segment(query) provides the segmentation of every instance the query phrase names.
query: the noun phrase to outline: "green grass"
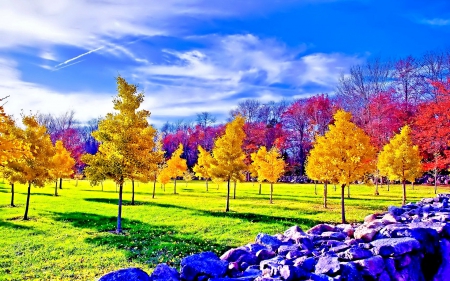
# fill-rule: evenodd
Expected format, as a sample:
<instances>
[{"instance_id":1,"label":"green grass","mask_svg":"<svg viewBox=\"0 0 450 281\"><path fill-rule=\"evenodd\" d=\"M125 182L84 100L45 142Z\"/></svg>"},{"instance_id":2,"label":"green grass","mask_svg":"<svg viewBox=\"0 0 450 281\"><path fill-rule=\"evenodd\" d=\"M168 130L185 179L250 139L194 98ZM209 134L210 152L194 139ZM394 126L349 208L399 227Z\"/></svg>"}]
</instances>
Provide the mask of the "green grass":
<instances>
[{"instance_id":1,"label":"green grass","mask_svg":"<svg viewBox=\"0 0 450 281\"><path fill-rule=\"evenodd\" d=\"M269 204L269 185L263 184L263 195L258 195L258 184L246 183L237 185L237 199L230 199L230 213L224 213L226 185L222 184L218 191L215 184L210 184L210 192L205 192L204 182L192 182L187 185L178 181L177 188L179 194L173 195L172 183L168 185L165 193L158 185L156 199L151 198L151 184L139 184L136 188L136 206L130 206L131 184L126 182L124 193L123 224L125 235L117 235L110 232L115 229L118 195L112 182L105 183L103 192L99 186L91 187L87 181L80 181L76 187L73 180L64 182L58 197L53 196L53 185L43 188L32 188L29 221L22 221L26 196L26 186L16 186L16 207L10 207L10 190L8 185L0 183L0 280L92 280L106 272L125 267L137 266L149 271L158 263L165 262L177 266L181 258L192 253L210 250L221 253L230 248L250 243L259 232L274 234L296 224L306 229L318 223L340 221L339 191L329 187L329 209L322 208L322 186L318 185L319 194L315 196L313 185L277 184L274 188L274 204ZM352 222L359 222L369 213L386 210L388 205L401 205L401 190L399 186L391 186L391 192L381 187L379 196L373 196L373 187L353 185L351 189L351 198L346 200L347 219ZM417 201L421 198L434 196L432 187L418 186L413 190L408 186L408 201ZM449 188L440 188L440 192L450 192Z\"/></svg>"}]
</instances>

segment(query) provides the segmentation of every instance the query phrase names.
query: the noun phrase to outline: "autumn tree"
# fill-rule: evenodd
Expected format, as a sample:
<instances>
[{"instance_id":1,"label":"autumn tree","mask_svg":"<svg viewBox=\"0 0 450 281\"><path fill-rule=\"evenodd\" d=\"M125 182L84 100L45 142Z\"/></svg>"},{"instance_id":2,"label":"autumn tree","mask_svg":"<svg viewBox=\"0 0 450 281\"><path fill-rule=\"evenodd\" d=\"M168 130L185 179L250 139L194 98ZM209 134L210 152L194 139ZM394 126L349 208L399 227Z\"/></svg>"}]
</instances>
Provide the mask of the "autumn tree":
<instances>
[{"instance_id":1,"label":"autumn tree","mask_svg":"<svg viewBox=\"0 0 450 281\"><path fill-rule=\"evenodd\" d=\"M188 170L186 170L183 174L183 180L185 181L186 185L187 188L188 182L192 181L194 177L194 173L193 173Z\"/></svg>"},{"instance_id":2,"label":"autumn tree","mask_svg":"<svg viewBox=\"0 0 450 281\"><path fill-rule=\"evenodd\" d=\"M409 126L404 126L399 133L392 138L389 143L384 146L378 157L378 161L377 165L380 173L386 176L391 180L399 180L402 182L403 192L403 198L402 203L406 205L406 182L407 180L412 182L422 174L421 164L421 160L418 147L417 145L413 145L411 138L411 130Z\"/></svg>"},{"instance_id":3,"label":"autumn tree","mask_svg":"<svg viewBox=\"0 0 450 281\"><path fill-rule=\"evenodd\" d=\"M338 110L334 116L334 124L329 125L329 130L322 136L318 136L310 153L308 161L312 164L320 160L318 158L322 157L331 163L324 172L326 174L321 179L325 181L331 182L335 181L341 185L341 200L342 222L345 223L345 208L344 199L345 187L355 181L363 179L365 175L374 170L374 161L376 154L374 147L371 145L369 136L364 133L364 131L351 122L351 114L342 110Z\"/></svg>"},{"instance_id":4,"label":"autumn tree","mask_svg":"<svg viewBox=\"0 0 450 281\"><path fill-rule=\"evenodd\" d=\"M260 180L267 180L270 184L270 204L272 204L273 190L273 184L277 182L280 177L285 171L285 163L280 154L277 148L273 147L269 152L266 147L262 146L257 152L252 154L252 159L257 172L258 178Z\"/></svg>"},{"instance_id":5,"label":"autumn tree","mask_svg":"<svg viewBox=\"0 0 450 281\"><path fill-rule=\"evenodd\" d=\"M242 116L238 115L230 122L226 126L225 132L223 135L216 139L214 148L213 148L212 153L214 161L211 166L212 175L213 179L219 179L227 181L227 190L226 207L225 211L229 212L230 186L230 181L234 181L239 180L242 176L242 172L245 170L246 166L244 162L245 155L242 149L242 146L245 136L243 128L245 120Z\"/></svg>"},{"instance_id":6,"label":"autumn tree","mask_svg":"<svg viewBox=\"0 0 450 281\"><path fill-rule=\"evenodd\" d=\"M203 147L199 145L198 148L199 153L197 162L193 168L194 173L197 177L205 179L206 187L206 191L208 191L208 181L211 177L211 165L213 161L213 158L210 152L206 151Z\"/></svg>"},{"instance_id":7,"label":"autumn tree","mask_svg":"<svg viewBox=\"0 0 450 281\"><path fill-rule=\"evenodd\" d=\"M171 157L167 162L167 172L169 173L170 177L174 179L174 194L176 194L176 185L177 177L182 176L183 176L183 174L187 169L186 159L181 158L181 156L183 152L183 145L180 143L177 149L173 153Z\"/></svg>"},{"instance_id":8,"label":"autumn tree","mask_svg":"<svg viewBox=\"0 0 450 281\"><path fill-rule=\"evenodd\" d=\"M62 186L62 178L70 176L73 174L73 168L75 164L75 160L71 156L70 152L66 150L64 146L62 141L56 141L55 146L55 153L52 159L52 164L51 175L56 179L56 183L59 178L60 189ZM58 196L57 189L57 183L55 186L55 196Z\"/></svg>"},{"instance_id":9,"label":"autumn tree","mask_svg":"<svg viewBox=\"0 0 450 281\"><path fill-rule=\"evenodd\" d=\"M92 133L95 139L101 143L95 155L86 154L81 158L87 165L84 172L94 185L100 178L108 178L113 180L119 187L119 193L117 227L116 232L121 234L122 230L121 218L122 216L122 205L123 185L125 180L134 178L136 174L147 168L149 159L155 159L154 153L156 130L148 123L147 119L150 115L150 112L146 110L138 110L144 99L144 93L137 93L137 86L128 83L121 77L117 77L117 89L118 93L113 102L115 113L108 113L104 119L99 122L98 129Z\"/></svg>"},{"instance_id":10,"label":"autumn tree","mask_svg":"<svg viewBox=\"0 0 450 281\"><path fill-rule=\"evenodd\" d=\"M34 116L23 116L22 119L25 129L17 129L14 132L16 138L23 141L29 148L29 153L22 154L21 157L8 161L7 165L7 169L11 171L11 175L20 183L28 185L26 206L24 216L24 220L28 220L28 214L31 191L31 185L42 187L46 184L45 183L52 179L51 170L53 166L52 160L54 153L54 148L49 135L47 134L45 126L39 125Z\"/></svg>"}]
</instances>

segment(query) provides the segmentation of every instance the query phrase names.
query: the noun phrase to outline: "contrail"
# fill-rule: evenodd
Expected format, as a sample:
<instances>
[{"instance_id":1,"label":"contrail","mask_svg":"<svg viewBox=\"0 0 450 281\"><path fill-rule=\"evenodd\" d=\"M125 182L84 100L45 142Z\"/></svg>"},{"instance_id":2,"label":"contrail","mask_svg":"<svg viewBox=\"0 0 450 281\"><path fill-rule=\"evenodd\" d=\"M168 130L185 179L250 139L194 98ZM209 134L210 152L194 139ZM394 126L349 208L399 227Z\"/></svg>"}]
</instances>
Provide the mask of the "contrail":
<instances>
[{"instance_id":1,"label":"contrail","mask_svg":"<svg viewBox=\"0 0 450 281\"><path fill-rule=\"evenodd\" d=\"M77 64L85 60L83 59L84 60L77 61L73 63L57 68L55 66L55 69L51 71L57 71L70 66Z\"/></svg>"},{"instance_id":2,"label":"contrail","mask_svg":"<svg viewBox=\"0 0 450 281\"><path fill-rule=\"evenodd\" d=\"M98 48L87 52L75 57L65 61L55 66L55 68L57 68L62 65L66 64L70 62L80 58L84 56L92 53L104 48L104 46L102 46Z\"/></svg>"}]
</instances>

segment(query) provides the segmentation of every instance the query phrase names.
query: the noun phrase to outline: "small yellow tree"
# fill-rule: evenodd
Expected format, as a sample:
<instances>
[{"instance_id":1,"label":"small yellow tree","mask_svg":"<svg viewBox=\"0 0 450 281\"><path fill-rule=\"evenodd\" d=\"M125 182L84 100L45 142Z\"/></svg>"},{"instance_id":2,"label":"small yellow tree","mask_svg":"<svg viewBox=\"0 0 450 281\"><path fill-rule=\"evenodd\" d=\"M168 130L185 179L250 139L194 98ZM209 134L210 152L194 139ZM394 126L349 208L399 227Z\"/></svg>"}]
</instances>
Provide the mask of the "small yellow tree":
<instances>
[{"instance_id":1,"label":"small yellow tree","mask_svg":"<svg viewBox=\"0 0 450 281\"><path fill-rule=\"evenodd\" d=\"M157 181L163 185L165 192L165 186L169 181L170 183L171 176L168 169L166 165L164 165L161 171L158 175L157 177Z\"/></svg>"},{"instance_id":2,"label":"small yellow tree","mask_svg":"<svg viewBox=\"0 0 450 281\"><path fill-rule=\"evenodd\" d=\"M406 205L406 180L414 182L414 180L422 174L421 158L419 152L418 146L413 145L410 134L411 134L411 130L409 126L404 126L399 134L397 134L391 139L389 143L384 146L378 157L378 168L381 175L387 176L389 180L399 180L402 182L403 190L403 198L402 203Z\"/></svg>"},{"instance_id":3,"label":"small yellow tree","mask_svg":"<svg viewBox=\"0 0 450 281\"><path fill-rule=\"evenodd\" d=\"M269 151L267 151L266 147L262 145L256 153L251 153L251 158L256 169L259 180L263 181L264 179L270 183L270 204L272 204L273 190L273 184L277 182L280 177L284 174L285 170L285 162L282 158L278 150L275 146Z\"/></svg>"},{"instance_id":4,"label":"small yellow tree","mask_svg":"<svg viewBox=\"0 0 450 281\"><path fill-rule=\"evenodd\" d=\"M171 157L167 162L167 172L169 173L170 177L174 179L174 194L176 194L176 185L177 177L182 176L187 169L186 159L181 158L181 156L183 152L183 145L180 143L177 149L173 153Z\"/></svg>"},{"instance_id":5,"label":"small yellow tree","mask_svg":"<svg viewBox=\"0 0 450 281\"><path fill-rule=\"evenodd\" d=\"M191 172L187 170L183 173L183 179L185 182L186 184L186 188L188 184L188 182L189 182L193 180L194 174Z\"/></svg>"},{"instance_id":6,"label":"small yellow tree","mask_svg":"<svg viewBox=\"0 0 450 281\"><path fill-rule=\"evenodd\" d=\"M199 151L197 163L194 165L193 170L194 171L196 176L200 177L205 179L206 187L206 191L208 191L208 181L211 177L211 163L213 162L213 158L211 154L202 147L199 144L198 148L198 152Z\"/></svg>"},{"instance_id":7,"label":"small yellow tree","mask_svg":"<svg viewBox=\"0 0 450 281\"><path fill-rule=\"evenodd\" d=\"M245 133L243 129L245 119L241 116L236 116L234 120L230 122L226 125L225 133L223 135L216 139L212 152L213 156L213 160L211 166L212 177L218 179L222 179L227 182L227 190L226 207L225 211L229 212L230 186L230 181L236 181L242 178L242 172L246 167L245 162L244 164L245 155L242 149L242 145L245 137Z\"/></svg>"},{"instance_id":8,"label":"small yellow tree","mask_svg":"<svg viewBox=\"0 0 450 281\"><path fill-rule=\"evenodd\" d=\"M57 140L55 144L55 154L52 158L52 168L50 172L53 178L55 178L57 182L59 178L60 184L60 189L62 186L62 178L71 176L73 173L73 168L75 164L75 160L71 156L70 152L66 150L61 140ZM57 191L57 184L55 186L55 196L58 196Z\"/></svg>"},{"instance_id":9,"label":"small yellow tree","mask_svg":"<svg viewBox=\"0 0 450 281\"><path fill-rule=\"evenodd\" d=\"M345 223L345 208L344 199L345 187L355 181L363 179L365 175L373 171L375 167L374 162L376 155L375 148L371 145L369 136L361 129L351 122L351 114L342 110L338 110L334 116L335 123L329 126L329 131L322 136L318 136L308 158L308 162L312 165L318 158L322 158L330 163L326 166L327 171L323 171L325 175L320 179L330 182L337 181L341 186L341 204L342 222Z\"/></svg>"}]
</instances>

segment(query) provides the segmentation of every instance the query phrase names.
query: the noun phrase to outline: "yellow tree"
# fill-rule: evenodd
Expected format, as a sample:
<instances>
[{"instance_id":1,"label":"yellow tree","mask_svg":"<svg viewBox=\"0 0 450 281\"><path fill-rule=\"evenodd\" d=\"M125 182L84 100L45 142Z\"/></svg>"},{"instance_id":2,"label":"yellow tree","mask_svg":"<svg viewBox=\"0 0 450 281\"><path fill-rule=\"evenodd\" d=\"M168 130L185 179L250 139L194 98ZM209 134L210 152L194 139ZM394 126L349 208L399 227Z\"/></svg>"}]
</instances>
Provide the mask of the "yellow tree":
<instances>
[{"instance_id":1,"label":"yellow tree","mask_svg":"<svg viewBox=\"0 0 450 281\"><path fill-rule=\"evenodd\" d=\"M174 179L174 194L176 194L176 185L177 177L179 176L183 176L183 174L187 169L187 168L186 160L180 157L183 152L183 145L180 143L177 149L173 153L171 157L167 162L167 169L170 176L170 177Z\"/></svg>"},{"instance_id":2,"label":"yellow tree","mask_svg":"<svg viewBox=\"0 0 450 281\"><path fill-rule=\"evenodd\" d=\"M245 133L243 129L245 119L241 116L236 116L234 120L230 122L226 125L225 133L223 135L216 139L212 152L213 156L213 160L211 166L212 178L221 179L227 182L227 190L226 207L225 211L229 212L230 185L230 181L236 181L242 178L242 173L246 168L244 161L245 157L246 157L242 149L242 145L245 137Z\"/></svg>"},{"instance_id":3,"label":"yellow tree","mask_svg":"<svg viewBox=\"0 0 450 281\"><path fill-rule=\"evenodd\" d=\"M6 162L20 157L25 154L30 155L28 149L28 144L24 140L17 138L18 136L14 132L18 129L15 124L14 120L8 115L4 111L3 107L0 105L0 165L3 166ZM1 102L4 98L0 100Z\"/></svg>"},{"instance_id":4,"label":"yellow tree","mask_svg":"<svg viewBox=\"0 0 450 281\"><path fill-rule=\"evenodd\" d=\"M186 183L186 188L188 184L188 182L189 182L193 180L193 178L195 175L191 172L187 170L183 173L183 179Z\"/></svg>"},{"instance_id":5,"label":"yellow tree","mask_svg":"<svg viewBox=\"0 0 450 281\"><path fill-rule=\"evenodd\" d=\"M28 219L28 214L31 190L31 185L42 187L46 184L45 183L51 180L52 176L50 172L53 165L52 160L54 153L54 148L47 131L46 127L39 125L34 116L23 116L22 121L25 126L24 130L19 129L15 130L16 138L22 140L29 148L30 153L24 154L19 158L8 161L7 167L12 173L15 179L20 183L28 185L26 205L24 217L24 221Z\"/></svg>"},{"instance_id":6,"label":"yellow tree","mask_svg":"<svg viewBox=\"0 0 450 281\"><path fill-rule=\"evenodd\" d=\"M169 181L170 183L171 177L170 172L167 168L167 165L164 165L160 173L159 173L157 177L157 181L163 185L165 192L165 186Z\"/></svg>"},{"instance_id":7,"label":"yellow tree","mask_svg":"<svg viewBox=\"0 0 450 281\"><path fill-rule=\"evenodd\" d=\"M322 136L318 136L308 158L310 165L318 161L317 158L322 158L329 162L321 180L331 182L335 181L341 185L341 202L342 222L345 223L345 206L344 199L345 187L351 183L358 180L362 180L364 176L374 170L374 160L376 156L375 148L371 145L369 136L361 129L351 122L351 114L342 110L338 110L334 116L335 123L329 126L329 130Z\"/></svg>"},{"instance_id":8,"label":"yellow tree","mask_svg":"<svg viewBox=\"0 0 450 281\"><path fill-rule=\"evenodd\" d=\"M150 115L150 112L146 110L138 110L144 99L144 93L137 93L137 86L128 83L121 77L117 77L117 88L118 94L113 100L113 107L116 113L108 113L104 119L99 122L98 130L92 133L93 136L100 144L98 151L95 155L85 154L82 158L83 162L87 164L84 172L94 185L100 180L107 178L112 179L119 187L119 194L117 224L116 232L121 234L122 230L121 218L122 216L122 206L123 184L126 179L130 180L136 177L137 174L142 174L148 166L149 159L155 159L155 153L154 153L156 130L148 123L147 119Z\"/></svg>"},{"instance_id":9,"label":"yellow tree","mask_svg":"<svg viewBox=\"0 0 450 281\"><path fill-rule=\"evenodd\" d=\"M387 176L389 180L399 180L402 182L403 192L403 205L406 204L406 181L414 182L414 180L422 174L421 158L419 152L418 146L413 145L411 138L411 130L409 126L404 126L401 130L399 134L397 134L391 139L389 143L384 146L378 157L378 168L381 175Z\"/></svg>"},{"instance_id":10,"label":"yellow tree","mask_svg":"<svg viewBox=\"0 0 450 281\"><path fill-rule=\"evenodd\" d=\"M337 180L335 177L334 169L332 168L330 159L328 154L327 156L326 151L316 150L311 151L307 159L305 166L305 172L307 176L311 179L315 181L319 181L324 183L324 187L323 204L324 208L327 208L327 195L328 191L327 188L329 183L338 184Z\"/></svg>"},{"instance_id":11,"label":"yellow tree","mask_svg":"<svg viewBox=\"0 0 450 281\"><path fill-rule=\"evenodd\" d=\"M273 147L269 152L266 147L262 145L256 153L252 153L251 157L258 176L258 180L262 181L267 180L270 184L270 204L272 204L273 190L273 184L277 182L280 177L284 174L285 170L285 162L282 158L277 148Z\"/></svg>"},{"instance_id":12,"label":"yellow tree","mask_svg":"<svg viewBox=\"0 0 450 281\"><path fill-rule=\"evenodd\" d=\"M194 165L193 170L194 171L196 176L200 177L205 179L206 187L206 191L208 191L208 181L211 177L211 163L213 162L213 158L210 152L209 152L204 149L199 144L198 146L198 151L199 151L197 163Z\"/></svg>"},{"instance_id":13,"label":"yellow tree","mask_svg":"<svg viewBox=\"0 0 450 281\"><path fill-rule=\"evenodd\" d=\"M156 183L158 179L158 177L161 172L166 166L165 158L164 157L165 151L163 150L162 135L158 135L158 137L155 146L154 152L154 156L155 156L153 161L147 163L148 167L147 172L145 176L146 180L152 180L153 182L153 188L152 196L153 200L155 197L156 187Z\"/></svg>"},{"instance_id":14,"label":"yellow tree","mask_svg":"<svg viewBox=\"0 0 450 281\"><path fill-rule=\"evenodd\" d=\"M62 178L71 176L73 173L73 168L75 164L75 160L71 156L70 152L66 150L61 140L57 140L55 144L55 154L52 158L52 168L50 172L52 176L56 179L56 183L59 178L60 185L60 189L62 186ZM55 196L58 196L57 191L57 183L55 186Z\"/></svg>"}]
</instances>

